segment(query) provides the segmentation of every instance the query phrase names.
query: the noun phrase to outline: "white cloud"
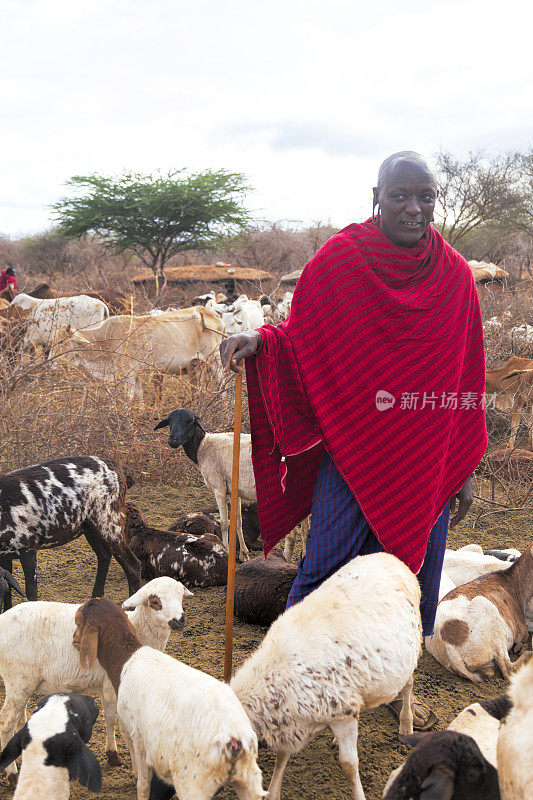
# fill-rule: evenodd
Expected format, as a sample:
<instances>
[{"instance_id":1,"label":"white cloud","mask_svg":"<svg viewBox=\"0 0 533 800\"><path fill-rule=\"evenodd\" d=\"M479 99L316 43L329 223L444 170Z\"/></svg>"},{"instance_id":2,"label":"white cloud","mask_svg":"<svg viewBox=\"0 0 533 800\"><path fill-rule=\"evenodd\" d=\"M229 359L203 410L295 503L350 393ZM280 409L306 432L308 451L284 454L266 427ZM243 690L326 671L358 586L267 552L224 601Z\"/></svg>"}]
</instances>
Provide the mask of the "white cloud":
<instances>
[{"instance_id":1,"label":"white cloud","mask_svg":"<svg viewBox=\"0 0 533 800\"><path fill-rule=\"evenodd\" d=\"M491 0L465 0L461 3L412 0L407 10L391 0L362 5L349 0L275 0L259 5L240 0L223 4L210 0L117 0L112 4L98 0L5 0L0 38L2 115L0 181L0 231L18 233L47 225L47 206L63 193L63 182L73 174L181 167L196 169L223 167L246 173L256 190L249 200L266 218L329 219L340 225L369 212L369 192L380 160L395 149L416 149L429 156L441 147L459 152L478 147L499 150L530 145L532 115L527 100L532 78L529 39L532 18L529 1L519 0L507 8Z\"/></svg>"}]
</instances>

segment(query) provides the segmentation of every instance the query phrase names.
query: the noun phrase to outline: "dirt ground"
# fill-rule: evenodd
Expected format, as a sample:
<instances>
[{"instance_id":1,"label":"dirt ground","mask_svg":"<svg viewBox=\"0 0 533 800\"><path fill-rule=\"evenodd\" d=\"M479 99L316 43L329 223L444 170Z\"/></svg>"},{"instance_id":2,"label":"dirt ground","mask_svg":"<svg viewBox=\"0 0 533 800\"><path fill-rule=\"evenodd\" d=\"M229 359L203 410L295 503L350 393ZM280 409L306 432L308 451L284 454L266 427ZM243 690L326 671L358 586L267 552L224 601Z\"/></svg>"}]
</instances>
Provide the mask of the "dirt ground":
<instances>
[{"instance_id":1,"label":"dirt ground","mask_svg":"<svg viewBox=\"0 0 533 800\"><path fill-rule=\"evenodd\" d=\"M186 599L185 609L188 625L182 633L172 632L167 651L192 666L202 669L218 678L222 678L224 626L225 587L195 590L194 597ZM331 734L323 734L289 762L283 788L283 800L348 800L352 797L331 746ZM362 781L368 800L381 800L384 783L391 770L404 759L410 749L397 741L398 725L385 707L362 713L358 748ZM41 552L38 557L38 572L40 599L79 603L90 596L96 568L95 557L83 538L54 551ZM415 674L415 690L418 696L427 700L440 718L440 728L444 728L460 709L477 699L494 697L505 691L506 683L496 678L478 686L449 673L424 651ZM485 547L516 547L522 550L533 540L533 518L530 510L492 514L481 518L473 532L472 525L477 515L472 511L458 529L450 533L449 544L455 548L474 541ZM150 484L134 486L128 493L130 500L137 503L151 524L165 525L185 511L194 510L212 502L210 495L200 482L178 488ZM118 743L123 765L117 768L107 767L104 756L104 723L101 715L96 723L90 745L103 764L103 788L100 795L108 800L134 800L136 793L128 755L119 736ZM234 661L237 666L258 646L267 629L235 622ZM106 588L107 595L118 602L127 598L127 583L119 566L113 560ZM272 772L274 758L268 750L260 749L259 760L266 788ZM96 796L71 783L71 797L79 799ZM0 800L13 796L3 777L0 788ZM219 798L236 797L230 789L220 792ZM17 562L14 573L20 580L21 571Z\"/></svg>"}]
</instances>

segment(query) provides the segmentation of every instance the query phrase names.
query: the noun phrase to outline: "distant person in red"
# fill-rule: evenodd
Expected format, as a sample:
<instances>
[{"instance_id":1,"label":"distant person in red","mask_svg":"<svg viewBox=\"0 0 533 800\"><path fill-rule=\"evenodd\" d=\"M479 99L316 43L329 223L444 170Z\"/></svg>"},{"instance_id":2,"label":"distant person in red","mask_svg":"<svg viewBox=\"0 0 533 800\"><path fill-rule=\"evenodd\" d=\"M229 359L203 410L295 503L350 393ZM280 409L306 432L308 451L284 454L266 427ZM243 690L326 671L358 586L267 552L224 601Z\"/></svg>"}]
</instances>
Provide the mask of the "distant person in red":
<instances>
[{"instance_id":1,"label":"distant person in red","mask_svg":"<svg viewBox=\"0 0 533 800\"><path fill-rule=\"evenodd\" d=\"M421 614L424 635L432 636L451 509L451 528L464 518L473 499L473 473L487 446L484 406L485 370L482 323L476 287L469 265L431 225L437 194L436 182L427 164L418 153L406 151L391 155L381 165L373 195L373 218L352 224L330 238L305 267L296 287L289 317L278 326L269 325L229 337L219 346L224 367L239 373L245 360L260 530L266 553L311 512L311 524L306 553L300 564L286 605L295 605L352 558L384 550L398 557L417 575L422 591ZM427 705L415 702L415 727L426 729L437 721Z\"/></svg>"},{"instance_id":2,"label":"distant person in red","mask_svg":"<svg viewBox=\"0 0 533 800\"><path fill-rule=\"evenodd\" d=\"M17 291L17 281L15 275L14 269L12 267L8 267L0 273L0 291L3 291L9 287L14 291Z\"/></svg>"}]
</instances>

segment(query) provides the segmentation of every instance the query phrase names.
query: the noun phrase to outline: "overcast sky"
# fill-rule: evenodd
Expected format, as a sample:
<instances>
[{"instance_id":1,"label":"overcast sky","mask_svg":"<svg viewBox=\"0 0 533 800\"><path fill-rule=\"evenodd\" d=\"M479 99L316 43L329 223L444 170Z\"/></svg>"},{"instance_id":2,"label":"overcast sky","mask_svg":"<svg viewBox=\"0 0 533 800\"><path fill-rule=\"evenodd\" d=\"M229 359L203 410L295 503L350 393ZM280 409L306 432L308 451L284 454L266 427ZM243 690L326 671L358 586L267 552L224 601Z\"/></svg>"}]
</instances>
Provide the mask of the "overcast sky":
<instances>
[{"instance_id":1,"label":"overcast sky","mask_svg":"<svg viewBox=\"0 0 533 800\"><path fill-rule=\"evenodd\" d=\"M429 157L442 147L460 154L479 147L494 152L531 146L533 123L531 34L533 17L531 0L463 0L456 2L377 0L270 0L266 2L203 0L0 0L0 95L1 101L0 232L14 236L45 229L52 223L48 206L65 193L64 181L76 174L187 169L223 168L245 173L254 189L247 201L258 217L271 220L329 221L340 227L371 214L371 187L380 162L393 151L412 148Z\"/></svg>"}]
</instances>

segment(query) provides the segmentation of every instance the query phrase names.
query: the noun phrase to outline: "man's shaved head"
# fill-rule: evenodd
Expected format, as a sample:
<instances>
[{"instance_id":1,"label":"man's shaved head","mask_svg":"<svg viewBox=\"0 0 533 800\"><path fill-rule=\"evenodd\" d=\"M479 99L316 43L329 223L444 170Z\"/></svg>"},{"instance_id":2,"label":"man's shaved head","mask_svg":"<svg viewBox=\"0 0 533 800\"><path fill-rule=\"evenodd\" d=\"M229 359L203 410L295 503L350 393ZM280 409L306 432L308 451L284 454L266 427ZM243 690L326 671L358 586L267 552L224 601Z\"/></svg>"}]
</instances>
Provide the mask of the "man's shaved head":
<instances>
[{"instance_id":1,"label":"man's shaved head","mask_svg":"<svg viewBox=\"0 0 533 800\"><path fill-rule=\"evenodd\" d=\"M377 188L380 189L387 178L396 171L399 166L405 163L416 165L427 173L434 180L432 173L425 159L419 154L413 151L400 151L390 156L383 161L379 169L378 175Z\"/></svg>"},{"instance_id":2,"label":"man's shaved head","mask_svg":"<svg viewBox=\"0 0 533 800\"><path fill-rule=\"evenodd\" d=\"M421 239L432 221L437 193L436 181L427 163L420 154L412 151L401 151L388 157L380 166L377 185L373 190L373 220L376 206L380 206L377 223L382 233L394 243L401 246L413 246Z\"/></svg>"}]
</instances>

